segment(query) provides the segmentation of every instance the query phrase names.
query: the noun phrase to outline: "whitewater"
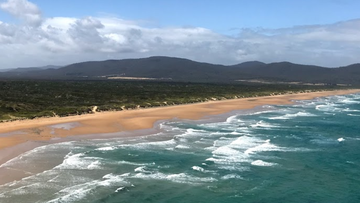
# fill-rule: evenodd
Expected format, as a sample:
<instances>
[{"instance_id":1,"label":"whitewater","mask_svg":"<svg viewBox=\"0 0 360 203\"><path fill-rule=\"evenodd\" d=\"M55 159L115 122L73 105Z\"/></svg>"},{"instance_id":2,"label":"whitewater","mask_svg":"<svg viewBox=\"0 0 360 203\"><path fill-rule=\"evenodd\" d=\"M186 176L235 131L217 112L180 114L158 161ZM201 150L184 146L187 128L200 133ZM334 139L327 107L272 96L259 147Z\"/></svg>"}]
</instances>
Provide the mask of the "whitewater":
<instances>
[{"instance_id":1,"label":"whitewater","mask_svg":"<svg viewBox=\"0 0 360 203\"><path fill-rule=\"evenodd\" d=\"M238 111L220 118L196 121L184 120L172 120L159 123L157 133L139 137L89 140L88 139L47 145L36 148L0 166L13 170L25 170L29 177L0 186L0 203L45 202L53 203L66 202L177 202L295 202L360 202L360 196L360 121L360 94L344 95L299 101L292 105L283 105L265 106L249 111Z\"/></svg>"}]
</instances>

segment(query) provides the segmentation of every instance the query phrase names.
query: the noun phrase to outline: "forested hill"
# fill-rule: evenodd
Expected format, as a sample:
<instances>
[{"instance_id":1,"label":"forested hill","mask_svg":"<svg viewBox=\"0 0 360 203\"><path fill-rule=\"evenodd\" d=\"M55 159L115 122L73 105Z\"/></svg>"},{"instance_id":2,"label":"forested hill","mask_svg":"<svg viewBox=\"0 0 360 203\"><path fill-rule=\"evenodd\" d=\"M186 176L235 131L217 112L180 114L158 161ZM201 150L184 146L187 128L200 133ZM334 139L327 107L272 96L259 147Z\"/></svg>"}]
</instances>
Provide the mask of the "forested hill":
<instances>
[{"instance_id":1,"label":"forested hill","mask_svg":"<svg viewBox=\"0 0 360 203\"><path fill-rule=\"evenodd\" d=\"M72 64L61 68L39 69L30 69L28 70L0 72L0 79L31 79L80 80L125 79L129 78L134 79L167 80L185 82L232 82L248 80L255 80L275 82L291 82L314 83L339 84L360 84L360 64L355 64L344 67L336 68L330 68L308 65L303 65L286 62L272 63L268 64L256 61L247 62L235 65L229 66L197 62L181 58L165 57L153 57L137 59L112 60L102 61L92 61Z\"/></svg>"}]
</instances>

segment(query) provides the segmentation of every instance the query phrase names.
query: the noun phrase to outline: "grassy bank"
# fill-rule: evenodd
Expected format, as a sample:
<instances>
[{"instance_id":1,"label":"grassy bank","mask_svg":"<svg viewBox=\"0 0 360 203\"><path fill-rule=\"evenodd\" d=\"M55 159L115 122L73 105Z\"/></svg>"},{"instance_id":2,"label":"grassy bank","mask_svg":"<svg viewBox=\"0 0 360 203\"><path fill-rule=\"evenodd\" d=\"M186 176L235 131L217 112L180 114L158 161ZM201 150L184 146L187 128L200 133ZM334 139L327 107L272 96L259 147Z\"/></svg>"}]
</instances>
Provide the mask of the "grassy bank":
<instances>
[{"instance_id":1,"label":"grassy bank","mask_svg":"<svg viewBox=\"0 0 360 203\"><path fill-rule=\"evenodd\" d=\"M119 110L151 107L200 102L211 100L217 100L247 97L262 96L292 92L330 90L336 88L331 86L311 86L289 85L272 85L268 84L256 85L234 84L210 84L188 83L158 82L128 81L0 81L0 121L5 121L23 119L30 119L38 117L50 116L63 116L87 113L91 113L95 105L98 111Z\"/></svg>"}]
</instances>

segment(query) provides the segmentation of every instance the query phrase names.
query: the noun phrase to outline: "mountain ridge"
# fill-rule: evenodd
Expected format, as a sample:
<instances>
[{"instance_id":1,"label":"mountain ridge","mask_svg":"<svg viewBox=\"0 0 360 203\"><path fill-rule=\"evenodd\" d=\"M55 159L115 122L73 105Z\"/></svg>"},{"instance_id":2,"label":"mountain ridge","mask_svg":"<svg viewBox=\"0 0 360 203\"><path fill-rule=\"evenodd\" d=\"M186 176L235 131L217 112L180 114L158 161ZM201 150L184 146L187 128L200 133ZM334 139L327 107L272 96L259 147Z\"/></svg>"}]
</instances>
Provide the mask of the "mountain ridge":
<instances>
[{"instance_id":1,"label":"mountain ridge","mask_svg":"<svg viewBox=\"0 0 360 203\"><path fill-rule=\"evenodd\" d=\"M336 84L342 83L347 84L360 84L360 63L337 68L329 68L312 65L305 65L288 62L265 63L258 61L250 61L233 65L224 65L199 62L182 58L158 56L135 59L126 59L116 60L112 59L103 61L89 61L71 64L66 66L55 69L48 69L14 72L9 71L0 73L0 78L33 79L69 79L73 80L92 79L106 79L110 77L134 77L162 79L165 78L173 81L182 82L235 82L241 80L251 80L256 79L272 81L287 82L317 83Z\"/></svg>"}]
</instances>

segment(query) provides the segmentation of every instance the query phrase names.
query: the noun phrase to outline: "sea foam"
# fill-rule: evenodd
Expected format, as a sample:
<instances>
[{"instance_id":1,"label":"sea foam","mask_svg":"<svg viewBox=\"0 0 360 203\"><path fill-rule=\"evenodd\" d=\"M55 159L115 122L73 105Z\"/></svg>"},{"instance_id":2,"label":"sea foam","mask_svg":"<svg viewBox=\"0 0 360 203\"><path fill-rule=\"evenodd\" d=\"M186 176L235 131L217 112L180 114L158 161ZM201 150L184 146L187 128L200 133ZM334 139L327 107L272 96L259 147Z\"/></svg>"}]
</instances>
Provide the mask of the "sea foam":
<instances>
[{"instance_id":1,"label":"sea foam","mask_svg":"<svg viewBox=\"0 0 360 203\"><path fill-rule=\"evenodd\" d=\"M252 162L251 161L251 165L260 166L274 166L278 164L274 163L266 162L261 160L257 160Z\"/></svg>"},{"instance_id":2,"label":"sea foam","mask_svg":"<svg viewBox=\"0 0 360 203\"><path fill-rule=\"evenodd\" d=\"M288 114L281 116L274 117L270 117L269 119L276 120L283 120L292 119L298 117L312 117L316 116L316 115L306 112L297 112L299 113L292 114Z\"/></svg>"}]
</instances>

